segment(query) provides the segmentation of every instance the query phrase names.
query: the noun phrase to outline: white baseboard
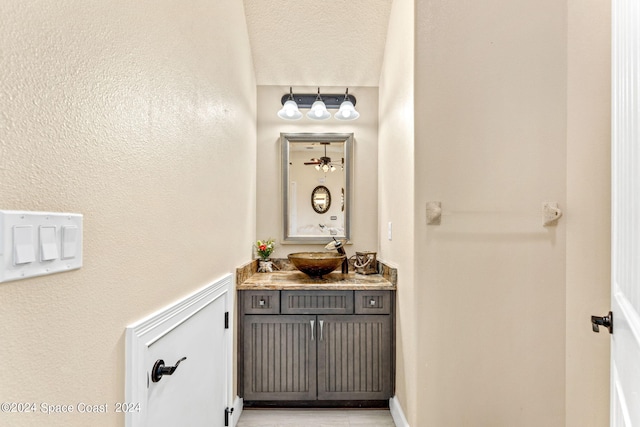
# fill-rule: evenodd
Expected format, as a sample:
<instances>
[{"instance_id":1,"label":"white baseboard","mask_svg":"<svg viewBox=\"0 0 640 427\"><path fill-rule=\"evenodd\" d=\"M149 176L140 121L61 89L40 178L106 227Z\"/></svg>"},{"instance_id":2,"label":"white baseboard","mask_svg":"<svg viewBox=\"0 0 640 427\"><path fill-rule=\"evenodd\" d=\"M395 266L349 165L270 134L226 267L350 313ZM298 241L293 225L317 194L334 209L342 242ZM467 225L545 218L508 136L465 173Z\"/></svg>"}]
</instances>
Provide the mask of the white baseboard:
<instances>
[{"instance_id":1,"label":"white baseboard","mask_svg":"<svg viewBox=\"0 0 640 427\"><path fill-rule=\"evenodd\" d=\"M237 424L242 413L243 409L243 399L238 396L236 396L233 403L233 409L232 426L235 427Z\"/></svg>"},{"instance_id":2,"label":"white baseboard","mask_svg":"<svg viewBox=\"0 0 640 427\"><path fill-rule=\"evenodd\" d=\"M395 396L389 399L389 406L390 410L394 423L396 427L410 427L403 412L402 408L398 399Z\"/></svg>"}]
</instances>

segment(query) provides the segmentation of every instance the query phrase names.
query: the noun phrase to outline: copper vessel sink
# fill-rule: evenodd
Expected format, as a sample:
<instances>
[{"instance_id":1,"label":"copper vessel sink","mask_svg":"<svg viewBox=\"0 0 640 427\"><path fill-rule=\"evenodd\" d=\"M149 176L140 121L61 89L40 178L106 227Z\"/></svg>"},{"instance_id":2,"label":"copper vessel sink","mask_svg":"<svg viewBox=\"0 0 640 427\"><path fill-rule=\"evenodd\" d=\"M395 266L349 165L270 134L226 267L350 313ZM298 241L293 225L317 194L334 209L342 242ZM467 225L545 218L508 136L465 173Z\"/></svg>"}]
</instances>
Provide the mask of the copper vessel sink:
<instances>
[{"instance_id":1,"label":"copper vessel sink","mask_svg":"<svg viewBox=\"0 0 640 427\"><path fill-rule=\"evenodd\" d=\"M301 252L297 253L288 254L288 258L293 265L299 270L312 277L317 277L322 276L331 272L338 268L346 258L346 256L333 252Z\"/></svg>"}]
</instances>

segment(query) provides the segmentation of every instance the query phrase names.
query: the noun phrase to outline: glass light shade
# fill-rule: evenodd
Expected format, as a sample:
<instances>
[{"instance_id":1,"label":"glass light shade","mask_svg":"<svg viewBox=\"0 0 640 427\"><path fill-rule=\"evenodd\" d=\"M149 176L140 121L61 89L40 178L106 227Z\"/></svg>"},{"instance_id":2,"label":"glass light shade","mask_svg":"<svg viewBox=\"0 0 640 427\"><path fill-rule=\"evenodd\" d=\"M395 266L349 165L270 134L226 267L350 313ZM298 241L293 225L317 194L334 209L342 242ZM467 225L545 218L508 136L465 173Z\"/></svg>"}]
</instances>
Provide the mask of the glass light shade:
<instances>
[{"instance_id":1,"label":"glass light shade","mask_svg":"<svg viewBox=\"0 0 640 427\"><path fill-rule=\"evenodd\" d=\"M354 120L358 118L360 114L356 111L352 102L347 100L342 102L340 106L339 110L334 117L339 120Z\"/></svg>"},{"instance_id":2,"label":"glass light shade","mask_svg":"<svg viewBox=\"0 0 640 427\"><path fill-rule=\"evenodd\" d=\"M322 167L322 170L325 172L329 171L329 166L326 164L325 163Z\"/></svg>"},{"instance_id":3,"label":"glass light shade","mask_svg":"<svg viewBox=\"0 0 640 427\"><path fill-rule=\"evenodd\" d=\"M298 109L296 102L292 100L286 101L281 110L278 111L277 115L281 118L287 120L297 120L302 117L302 113Z\"/></svg>"},{"instance_id":4,"label":"glass light shade","mask_svg":"<svg viewBox=\"0 0 640 427\"><path fill-rule=\"evenodd\" d=\"M313 103L311 109L307 114L307 117L313 120L324 120L330 118L330 113L327 111L326 106L323 101L319 100Z\"/></svg>"}]
</instances>

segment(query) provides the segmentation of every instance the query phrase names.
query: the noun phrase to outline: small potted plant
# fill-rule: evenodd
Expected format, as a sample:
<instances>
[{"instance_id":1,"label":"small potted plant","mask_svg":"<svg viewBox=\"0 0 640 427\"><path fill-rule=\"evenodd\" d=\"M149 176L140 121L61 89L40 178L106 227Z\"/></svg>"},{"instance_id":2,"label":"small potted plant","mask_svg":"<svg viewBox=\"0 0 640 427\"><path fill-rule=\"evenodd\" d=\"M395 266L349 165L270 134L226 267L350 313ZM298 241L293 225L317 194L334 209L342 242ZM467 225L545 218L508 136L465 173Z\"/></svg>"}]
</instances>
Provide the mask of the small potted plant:
<instances>
[{"instance_id":1,"label":"small potted plant","mask_svg":"<svg viewBox=\"0 0 640 427\"><path fill-rule=\"evenodd\" d=\"M258 264L258 272L273 272L273 264L269 257L273 251L275 244L274 239L270 238L267 240L257 240L254 245L257 253L260 258Z\"/></svg>"}]
</instances>

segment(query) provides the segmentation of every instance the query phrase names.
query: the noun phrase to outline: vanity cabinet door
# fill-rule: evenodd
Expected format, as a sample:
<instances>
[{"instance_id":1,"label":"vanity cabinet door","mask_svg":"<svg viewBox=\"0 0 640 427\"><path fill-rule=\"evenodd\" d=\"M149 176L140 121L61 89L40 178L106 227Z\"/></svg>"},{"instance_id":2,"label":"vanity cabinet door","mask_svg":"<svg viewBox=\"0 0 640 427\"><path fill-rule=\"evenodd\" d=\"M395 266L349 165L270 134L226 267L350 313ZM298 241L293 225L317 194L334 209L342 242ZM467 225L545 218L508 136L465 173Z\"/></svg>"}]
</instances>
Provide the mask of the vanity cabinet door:
<instances>
[{"instance_id":1,"label":"vanity cabinet door","mask_svg":"<svg viewBox=\"0 0 640 427\"><path fill-rule=\"evenodd\" d=\"M244 399L249 400L315 400L317 395L316 376L317 327L313 328L317 317L310 315L245 315L243 324L244 376Z\"/></svg>"},{"instance_id":2,"label":"vanity cabinet door","mask_svg":"<svg viewBox=\"0 0 640 427\"><path fill-rule=\"evenodd\" d=\"M318 400L381 400L390 398L393 392L392 375L392 352L391 317L387 315L319 315L317 328L318 342Z\"/></svg>"}]
</instances>

